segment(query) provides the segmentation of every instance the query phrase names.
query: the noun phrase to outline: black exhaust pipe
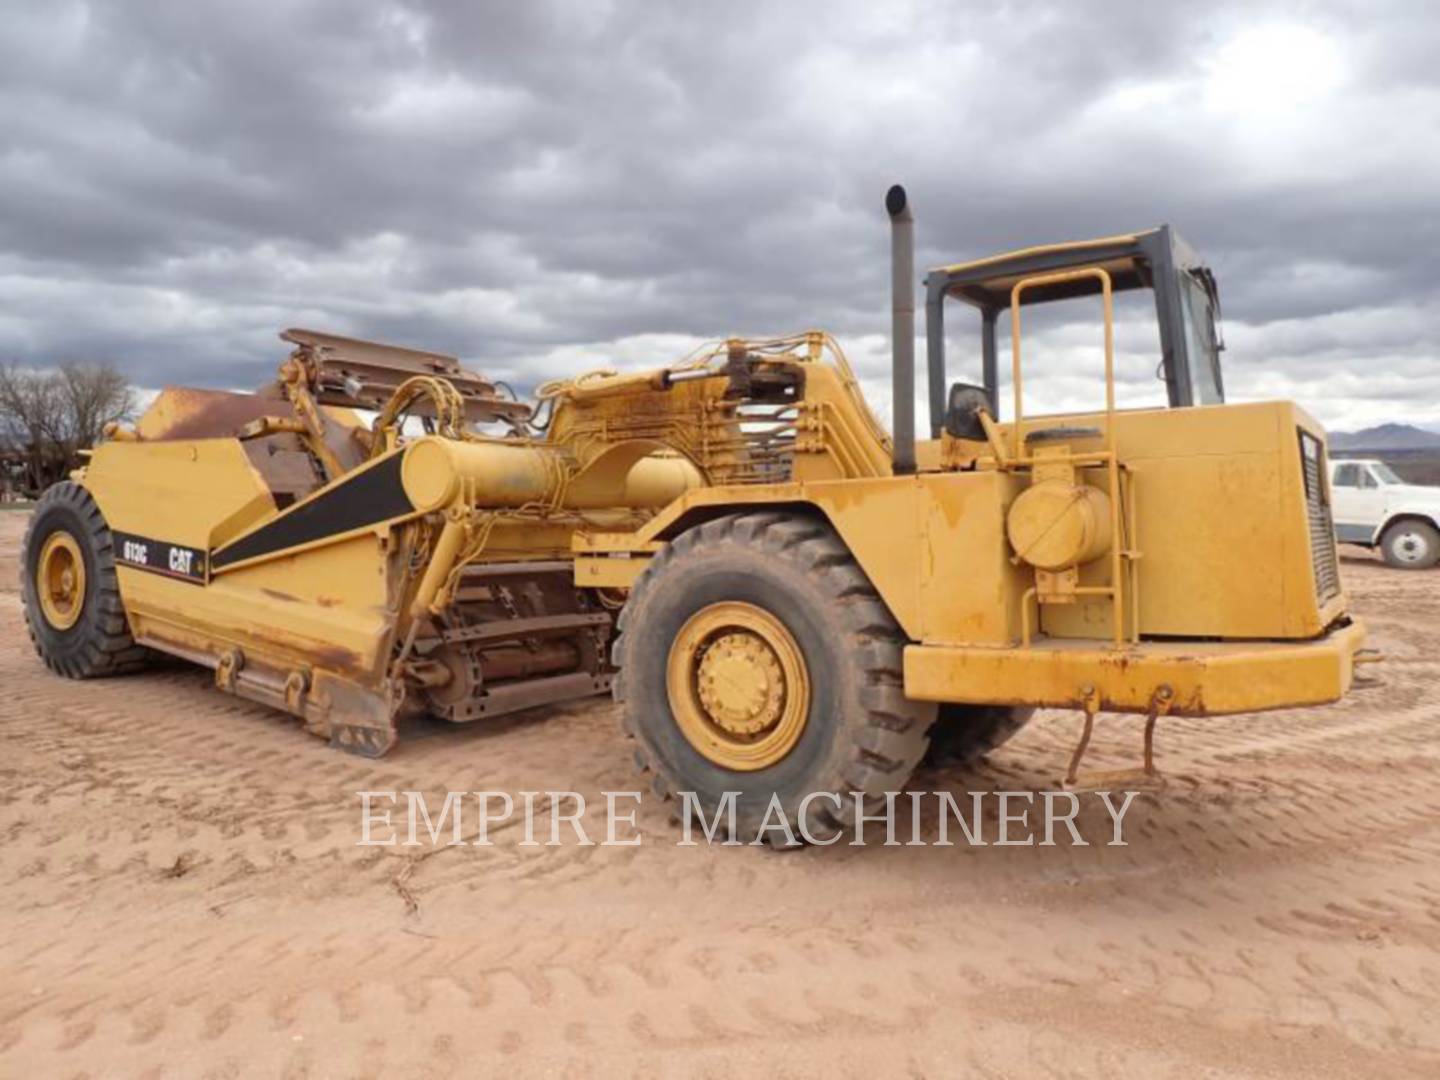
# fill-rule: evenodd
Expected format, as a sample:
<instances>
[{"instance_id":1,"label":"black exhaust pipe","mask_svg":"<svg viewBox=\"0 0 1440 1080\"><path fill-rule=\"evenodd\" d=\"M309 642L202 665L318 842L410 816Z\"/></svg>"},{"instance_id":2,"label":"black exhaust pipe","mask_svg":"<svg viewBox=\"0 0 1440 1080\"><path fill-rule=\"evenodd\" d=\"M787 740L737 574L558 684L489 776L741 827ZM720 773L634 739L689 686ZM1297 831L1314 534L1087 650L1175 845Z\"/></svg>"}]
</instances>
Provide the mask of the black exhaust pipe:
<instances>
[{"instance_id":1,"label":"black exhaust pipe","mask_svg":"<svg viewBox=\"0 0 1440 1080\"><path fill-rule=\"evenodd\" d=\"M893 446L892 467L894 475L912 474L916 471L914 413L915 358L914 354L915 314L913 250L913 221L904 187L896 184L886 194L886 208L892 223L892 377Z\"/></svg>"}]
</instances>

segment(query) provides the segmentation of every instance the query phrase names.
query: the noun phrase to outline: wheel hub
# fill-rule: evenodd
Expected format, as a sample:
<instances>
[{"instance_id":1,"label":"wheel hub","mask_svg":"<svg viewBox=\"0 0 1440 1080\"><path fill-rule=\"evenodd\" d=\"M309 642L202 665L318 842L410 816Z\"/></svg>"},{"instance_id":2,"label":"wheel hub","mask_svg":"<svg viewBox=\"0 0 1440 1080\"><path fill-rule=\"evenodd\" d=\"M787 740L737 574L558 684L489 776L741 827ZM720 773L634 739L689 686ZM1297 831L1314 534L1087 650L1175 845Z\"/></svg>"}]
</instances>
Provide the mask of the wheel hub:
<instances>
[{"instance_id":1,"label":"wheel hub","mask_svg":"<svg viewBox=\"0 0 1440 1080\"><path fill-rule=\"evenodd\" d=\"M1397 545L1398 552L1404 561L1415 562L1423 560L1428 554L1428 545L1425 538L1418 533L1409 532L1402 534Z\"/></svg>"},{"instance_id":2,"label":"wheel hub","mask_svg":"<svg viewBox=\"0 0 1440 1080\"><path fill-rule=\"evenodd\" d=\"M86 583L84 560L78 543L69 532L57 531L47 538L41 550L36 569L36 592L44 618L55 630L68 630L78 622L82 610Z\"/></svg>"},{"instance_id":3,"label":"wheel hub","mask_svg":"<svg viewBox=\"0 0 1440 1080\"><path fill-rule=\"evenodd\" d=\"M785 693L785 679L774 653L762 638L748 631L723 634L705 652L699 663L697 677L699 698L707 713L714 722L729 733L740 735L753 735L773 727L780 717Z\"/></svg>"},{"instance_id":4,"label":"wheel hub","mask_svg":"<svg viewBox=\"0 0 1440 1080\"><path fill-rule=\"evenodd\" d=\"M667 668L667 691L677 724L690 745L714 764L737 771L751 771L768 767L783 759L801 739L809 710L810 686L803 655L789 630L771 613L748 603L726 602L708 606L689 618L671 648Z\"/></svg>"}]
</instances>

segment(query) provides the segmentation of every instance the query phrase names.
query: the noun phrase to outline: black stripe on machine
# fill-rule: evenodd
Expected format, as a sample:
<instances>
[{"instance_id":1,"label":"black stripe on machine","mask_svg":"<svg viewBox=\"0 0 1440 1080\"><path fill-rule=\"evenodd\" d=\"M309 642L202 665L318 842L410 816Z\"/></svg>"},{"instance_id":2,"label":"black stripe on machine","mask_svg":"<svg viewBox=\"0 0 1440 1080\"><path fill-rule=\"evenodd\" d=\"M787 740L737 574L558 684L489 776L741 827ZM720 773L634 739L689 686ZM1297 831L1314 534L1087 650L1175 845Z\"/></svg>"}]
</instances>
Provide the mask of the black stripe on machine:
<instances>
[{"instance_id":1,"label":"black stripe on machine","mask_svg":"<svg viewBox=\"0 0 1440 1080\"><path fill-rule=\"evenodd\" d=\"M203 584L206 580L206 553L202 550L123 532L111 531L115 562L120 565L148 571L179 579Z\"/></svg>"},{"instance_id":2,"label":"black stripe on machine","mask_svg":"<svg viewBox=\"0 0 1440 1080\"><path fill-rule=\"evenodd\" d=\"M308 500L294 505L275 519L219 550L211 560L216 570L237 563L414 513L414 508L404 490L401 475L401 453L395 453L371 466L352 473Z\"/></svg>"}]
</instances>

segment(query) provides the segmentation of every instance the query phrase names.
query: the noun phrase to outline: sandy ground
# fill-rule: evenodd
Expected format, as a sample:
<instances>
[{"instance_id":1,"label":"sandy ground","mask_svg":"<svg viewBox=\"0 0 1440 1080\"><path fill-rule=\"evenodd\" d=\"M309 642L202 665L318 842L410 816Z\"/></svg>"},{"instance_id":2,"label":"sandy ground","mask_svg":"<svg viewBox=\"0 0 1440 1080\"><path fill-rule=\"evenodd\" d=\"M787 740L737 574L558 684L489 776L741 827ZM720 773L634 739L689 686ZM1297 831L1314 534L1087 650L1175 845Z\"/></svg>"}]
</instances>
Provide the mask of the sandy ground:
<instances>
[{"instance_id":1,"label":"sandy ground","mask_svg":"<svg viewBox=\"0 0 1440 1080\"><path fill-rule=\"evenodd\" d=\"M204 674L183 668L108 682L66 683L45 674L23 633L14 561L24 515L0 512L0 890L0 1073L6 1076L159 1075L418 1076L443 1074L840 1075L1440 1075L1440 817L1433 684L1440 631L1440 573L1398 574L1357 556L1343 565L1355 605L1390 656L1383 682L1337 707L1268 716L1162 723L1158 750L1169 788L1131 809L1127 847L1113 848L1104 811L1087 806L1079 825L1094 846L835 848L780 855L742 848L677 847L664 811L651 800L639 810L640 847L520 846L520 829L497 831L494 847L359 848L359 790L525 790L571 788L589 797L637 786L607 702L485 728L420 734L377 763L337 754L280 715L219 695ZM1076 729L1073 716L1045 715L972 774L920 773L912 788L1043 790L1061 767ZM1093 763L1118 768L1138 750L1138 722L1110 717L1100 723Z\"/></svg>"}]
</instances>

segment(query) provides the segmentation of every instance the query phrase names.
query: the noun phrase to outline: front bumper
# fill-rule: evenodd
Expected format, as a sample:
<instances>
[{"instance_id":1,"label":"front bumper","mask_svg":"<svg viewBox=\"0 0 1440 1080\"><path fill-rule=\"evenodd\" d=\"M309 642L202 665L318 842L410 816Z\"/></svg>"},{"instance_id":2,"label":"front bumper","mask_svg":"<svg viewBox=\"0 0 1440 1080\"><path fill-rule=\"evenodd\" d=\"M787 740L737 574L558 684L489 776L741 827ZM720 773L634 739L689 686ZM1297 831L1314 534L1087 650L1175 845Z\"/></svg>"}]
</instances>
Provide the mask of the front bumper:
<instances>
[{"instance_id":1,"label":"front bumper","mask_svg":"<svg viewBox=\"0 0 1440 1080\"><path fill-rule=\"evenodd\" d=\"M1102 645L1092 640L1045 640L1028 647L910 645L904 651L904 687L907 698L926 701L1083 708L1087 699L1098 702L1098 710L1149 713L1159 693L1168 701L1168 714L1206 716L1325 704L1340 700L1351 686L1356 659L1366 637L1363 623L1354 621L1318 639L1296 642L1145 642L1120 646Z\"/></svg>"}]
</instances>

